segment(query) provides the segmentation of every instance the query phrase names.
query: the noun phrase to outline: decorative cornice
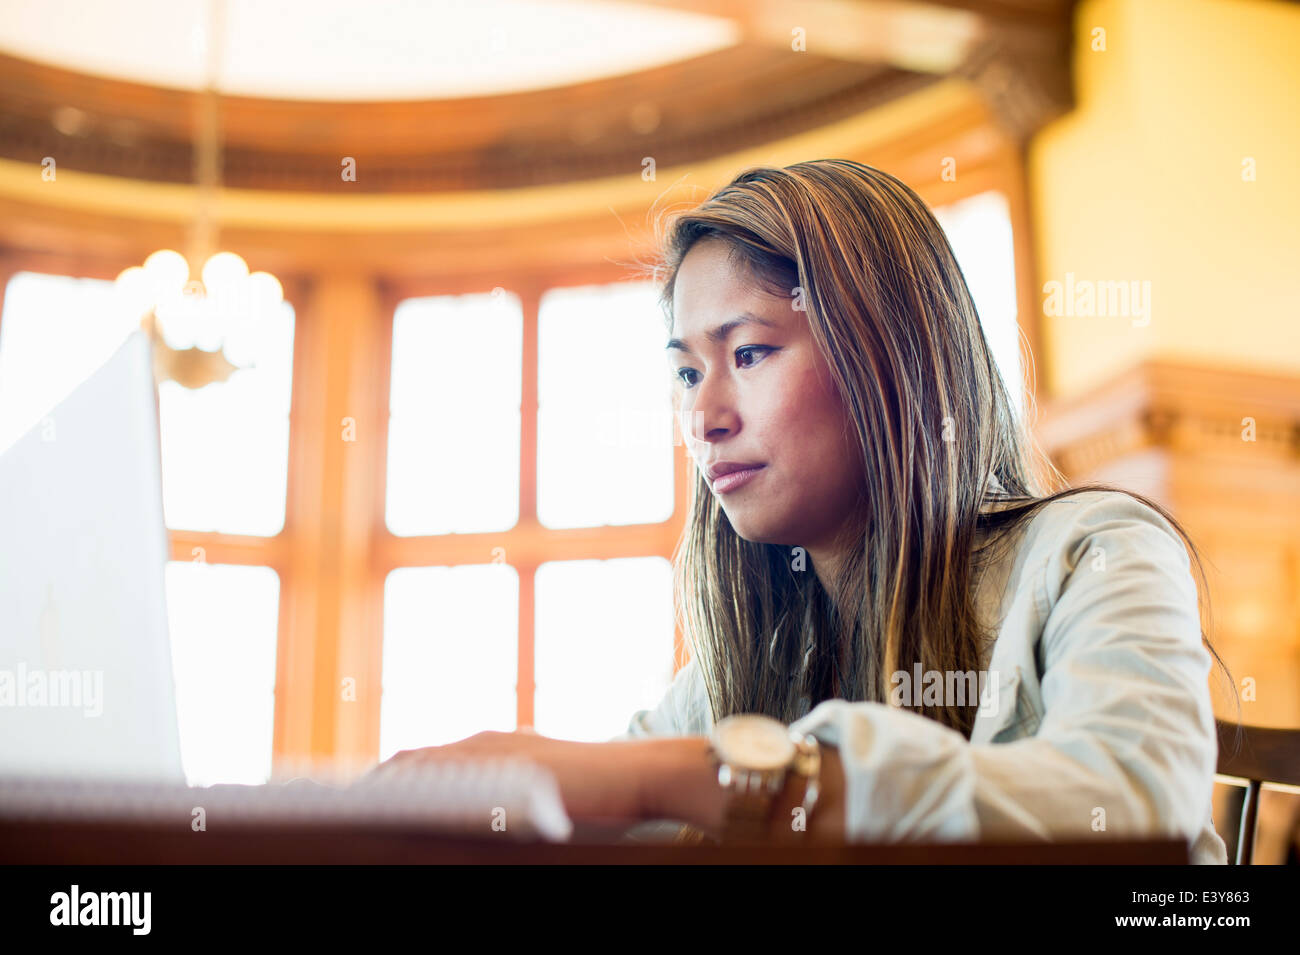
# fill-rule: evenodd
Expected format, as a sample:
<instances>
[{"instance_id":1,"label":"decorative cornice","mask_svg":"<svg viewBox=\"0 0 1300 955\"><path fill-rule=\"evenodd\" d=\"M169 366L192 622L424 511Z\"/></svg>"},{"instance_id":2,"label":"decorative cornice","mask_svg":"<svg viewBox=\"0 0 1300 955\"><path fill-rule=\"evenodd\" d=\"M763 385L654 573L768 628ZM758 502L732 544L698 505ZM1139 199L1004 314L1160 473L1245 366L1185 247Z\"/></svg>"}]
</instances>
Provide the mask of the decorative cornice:
<instances>
[{"instance_id":1,"label":"decorative cornice","mask_svg":"<svg viewBox=\"0 0 1300 955\"><path fill-rule=\"evenodd\" d=\"M954 184L940 181L941 156L961 155L965 166L960 189L995 188L1007 145L975 91L965 81L944 80L878 108L790 138L685 167L658 167L656 181L646 182L638 173L577 183L466 193L341 195L221 189L215 209L223 238L253 266L283 277L300 269L346 269L432 280L440 286L478 288L485 273L536 271L555 280L556 272L602 268L602 276L584 275L578 285L627 273L621 264L653 243L656 216L696 202L749 165L784 165L816 156L858 157L899 173L932 203L950 200ZM176 246L195 211L194 187L61 171L56 182L43 181L39 169L0 158L0 260L8 249L30 269L111 277L157 248Z\"/></svg>"},{"instance_id":2,"label":"decorative cornice","mask_svg":"<svg viewBox=\"0 0 1300 955\"><path fill-rule=\"evenodd\" d=\"M785 55L760 45L741 45L644 72L550 90L464 100L372 103L319 103L222 97L223 183L231 188L348 193L454 192L516 188L640 173L647 155L660 167L679 166L794 135L864 112L939 81L936 76L788 51ZM82 75L0 55L0 157L38 165L49 155L62 168L154 182L191 183L193 124L198 94ZM343 181L340 164L347 155L356 160L356 181ZM737 77L744 76L744 95L737 95Z\"/></svg>"},{"instance_id":3,"label":"decorative cornice","mask_svg":"<svg viewBox=\"0 0 1300 955\"><path fill-rule=\"evenodd\" d=\"M1022 30L994 28L986 42L978 46L955 73L971 81L980 91L1008 137L1022 145L1046 124L1071 110L1075 106L1070 68L1070 35L1068 30L1055 32L1041 31L1028 35Z\"/></svg>"},{"instance_id":4,"label":"decorative cornice","mask_svg":"<svg viewBox=\"0 0 1300 955\"><path fill-rule=\"evenodd\" d=\"M1151 360L1128 370L1084 394L1046 405L1035 428L1038 441L1067 479L1087 474L1116 460L1153 449L1174 453L1250 454L1252 461L1270 461L1286 466L1300 465L1300 377L1245 369L1230 369Z\"/></svg>"}]
</instances>

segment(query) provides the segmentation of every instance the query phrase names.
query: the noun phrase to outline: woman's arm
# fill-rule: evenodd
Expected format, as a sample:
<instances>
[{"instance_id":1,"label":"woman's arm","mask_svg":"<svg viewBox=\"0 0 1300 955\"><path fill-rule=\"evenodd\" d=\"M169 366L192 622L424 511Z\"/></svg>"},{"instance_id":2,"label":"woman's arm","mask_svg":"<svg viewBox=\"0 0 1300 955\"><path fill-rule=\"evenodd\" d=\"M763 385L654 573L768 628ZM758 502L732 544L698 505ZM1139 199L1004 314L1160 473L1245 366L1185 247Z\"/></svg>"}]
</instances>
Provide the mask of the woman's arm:
<instances>
[{"instance_id":1,"label":"woman's arm","mask_svg":"<svg viewBox=\"0 0 1300 955\"><path fill-rule=\"evenodd\" d=\"M1208 823L1216 755L1213 714L1207 682L1211 660L1202 643L1195 585L1182 541L1148 510L1124 495L1115 495L1072 513L1073 522L1024 594L1045 613L1040 624L1024 620L1025 631L1005 630L1001 637L1041 659L1041 720L1030 735L1009 742L972 744L963 734L913 712L874 702L824 701L793 726L837 748L844 769L847 836L852 841L968 840L975 839L1041 840L1180 835L1193 842Z\"/></svg>"},{"instance_id":2,"label":"woman's arm","mask_svg":"<svg viewBox=\"0 0 1300 955\"><path fill-rule=\"evenodd\" d=\"M643 815L649 819L672 819L688 823L716 840L721 838L727 794L718 782L707 736L687 736L646 741L641 768ZM843 842L845 837L844 770L836 747L823 745L821 749L820 792L816 806L802 831L793 829L795 807L801 806L804 796L803 777L791 772L781 793L775 798L769 818L769 839L775 843Z\"/></svg>"}]
</instances>

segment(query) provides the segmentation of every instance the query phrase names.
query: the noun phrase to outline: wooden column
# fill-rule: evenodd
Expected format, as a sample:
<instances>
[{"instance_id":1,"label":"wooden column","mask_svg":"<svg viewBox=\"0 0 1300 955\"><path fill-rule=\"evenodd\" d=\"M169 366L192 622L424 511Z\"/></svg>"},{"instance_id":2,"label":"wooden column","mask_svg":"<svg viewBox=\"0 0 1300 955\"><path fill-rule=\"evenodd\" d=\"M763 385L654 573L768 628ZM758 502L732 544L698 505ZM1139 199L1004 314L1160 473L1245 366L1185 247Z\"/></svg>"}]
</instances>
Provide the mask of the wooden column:
<instances>
[{"instance_id":1,"label":"wooden column","mask_svg":"<svg viewBox=\"0 0 1300 955\"><path fill-rule=\"evenodd\" d=\"M282 583L282 621L285 628L277 687L276 764L332 759L341 765L359 767L374 759L378 744L382 635L382 576L372 557L373 533L383 522L391 315L385 308L384 295L372 276L360 274L324 274L313 281L298 316L291 437L289 534L292 571Z\"/></svg>"},{"instance_id":2,"label":"wooden column","mask_svg":"<svg viewBox=\"0 0 1300 955\"><path fill-rule=\"evenodd\" d=\"M522 351L519 527L533 527L537 521L538 434L539 305L543 289L534 285L519 288L522 313ZM519 601L517 687L517 726L532 727L535 717L535 577L540 561L532 558L520 562L517 554L513 560L507 550L507 561L514 565L519 576Z\"/></svg>"}]
</instances>

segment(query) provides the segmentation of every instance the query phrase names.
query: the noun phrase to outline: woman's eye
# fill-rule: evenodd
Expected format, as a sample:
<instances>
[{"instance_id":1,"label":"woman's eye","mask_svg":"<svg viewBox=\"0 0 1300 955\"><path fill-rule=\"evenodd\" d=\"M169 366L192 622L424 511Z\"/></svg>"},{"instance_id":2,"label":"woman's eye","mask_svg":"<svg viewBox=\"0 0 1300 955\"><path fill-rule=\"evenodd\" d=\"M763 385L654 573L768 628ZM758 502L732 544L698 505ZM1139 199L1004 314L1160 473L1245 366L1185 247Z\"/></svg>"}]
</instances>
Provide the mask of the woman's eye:
<instances>
[{"instance_id":1,"label":"woman's eye","mask_svg":"<svg viewBox=\"0 0 1300 955\"><path fill-rule=\"evenodd\" d=\"M741 367L750 367L742 362L746 360L741 356L757 354L757 358L750 357L750 363L761 359L766 353L777 350L770 346L763 346L754 345L750 346L743 346L735 351L735 355L742 363ZM684 367L675 371L675 376L685 387L690 388L697 382L687 376L699 374L693 369Z\"/></svg>"}]
</instances>

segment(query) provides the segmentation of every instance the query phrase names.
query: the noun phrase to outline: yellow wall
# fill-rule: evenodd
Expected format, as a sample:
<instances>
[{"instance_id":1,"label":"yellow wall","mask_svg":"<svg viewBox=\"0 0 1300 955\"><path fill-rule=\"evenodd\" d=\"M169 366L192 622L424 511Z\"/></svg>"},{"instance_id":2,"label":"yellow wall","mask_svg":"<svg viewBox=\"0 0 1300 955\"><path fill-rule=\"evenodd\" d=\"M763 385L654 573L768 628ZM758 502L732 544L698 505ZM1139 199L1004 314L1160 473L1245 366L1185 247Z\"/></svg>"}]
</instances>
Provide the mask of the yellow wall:
<instances>
[{"instance_id":1,"label":"yellow wall","mask_svg":"<svg viewBox=\"0 0 1300 955\"><path fill-rule=\"evenodd\" d=\"M1262 0L1087 0L1076 9L1074 65L1078 109L1041 132L1029 148L1028 171L1034 207L1040 288L1073 272L1076 293L1081 280L1150 282L1149 317L1133 309L1127 316L1044 315L1043 323L1048 395L1072 395L1145 358L1158 357L1286 372L1300 372L1300 43L1300 6ZM1243 158L1254 157L1256 182L1243 181ZM1094 28L1105 29L1105 51L1093 51Z\"/></svg>"}]
</instances>

